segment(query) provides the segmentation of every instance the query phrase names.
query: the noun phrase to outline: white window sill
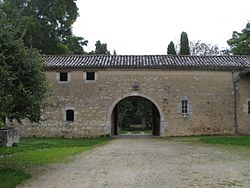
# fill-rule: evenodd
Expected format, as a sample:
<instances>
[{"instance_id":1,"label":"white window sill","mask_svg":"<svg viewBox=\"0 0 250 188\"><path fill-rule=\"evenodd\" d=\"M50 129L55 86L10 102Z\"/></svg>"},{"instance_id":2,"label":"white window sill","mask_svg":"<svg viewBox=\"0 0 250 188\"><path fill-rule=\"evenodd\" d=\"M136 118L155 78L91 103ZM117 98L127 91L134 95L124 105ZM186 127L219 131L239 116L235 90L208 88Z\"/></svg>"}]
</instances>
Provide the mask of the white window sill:
<instances>
[{"instance_id":1,"label":"white window sill","mask_svg":"<svg viewBox=\"0 0 250 188\"><path fill-rule=\"evenodd\" d=\"M85 80L85 83L96 83L96 80Z\"/></svg>"},{"instance_id":2,"label":"white window sill","mask_svg":"<svg viewBox=\"0 0 250 188\"><path fill-rule=\"evenodd\" d=\"M58 81L59 84L65 84L69 83L69 81Z\"/></svg>"}]
</instances>

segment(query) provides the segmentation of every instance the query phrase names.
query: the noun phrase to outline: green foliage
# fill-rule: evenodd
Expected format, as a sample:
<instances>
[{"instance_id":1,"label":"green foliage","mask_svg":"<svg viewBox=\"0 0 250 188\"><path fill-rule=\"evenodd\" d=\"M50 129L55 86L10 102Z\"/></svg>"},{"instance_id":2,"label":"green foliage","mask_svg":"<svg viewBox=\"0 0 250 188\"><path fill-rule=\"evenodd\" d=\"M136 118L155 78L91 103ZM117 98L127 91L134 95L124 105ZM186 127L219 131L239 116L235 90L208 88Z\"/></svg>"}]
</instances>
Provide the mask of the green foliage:
<instances>
[{"instance_id":1,"label":"green foliage","mask_svg":"<svg viewBox=\"0 0 250 188\"><path fill-rule=\"evenodd\" d=\"M95 47L95 51L90 53L93 53L91 54L100 55L110 55L110 51L108 51L107 46L107 44L105 43L101 43L99 39L98 41L96 41Z\"/></svg>"},{"instance_id":2,"label":"green foliage","mask_svg":"<svg viewBox=\"0 0 250 188\"><path fill-rule=\"evenodd\" d=\"M41 115L41 110L44 105L44 100L46 96L47 88L47 84L44 72L43 71L43 62L38 52L34 49L25 47L23 43L23 39L25 32L21 24L18 19L18 13L13 19L9 19L6 14L0 8L0 81L0 117L7 117L11 121L15 119L20 122L22 119L27 118L35 122L39 122Z\"/></svg>"},{"instance_id":3,"label":"green foliage","mask_svg":"<svg viewBox=\"0 0 250 188\"><path fill-rule=\"evenodd\" d=\"M54 162L62 161L66 157L88 150L96 146L104 144L112 139L108 137L103 137L101 138L93 138L75 139L41 138L22 138L18 146L10 148L0 148L0 188L3 187L9 188L10 187L14 187L25 179L30 178L29 174L25 173L27 170L32 169L39 165L42 165Z\"/></svg>"},{"instance_id":4,"label":"green foliage","mask_svg":"<svg viewBox=\"0 0 250 188\"><path fill-rule=\"evenodd\" d=\"M235 55L250 55L250 23L249 21L246 25L246 28L242 30L242 32L233 31L232 38L227 41L227 42L231 49L231 52Z\"/></svg>"},{"instance_id":5,"label":"green foliage","mask_svg":"<svg viewBox=\"0 0 250 188\"><path fill-rule=\"evenodd\" d=\"M87 53L85 52L84 51L83 46L87 46L88 42L88 41L81 37L73 36L74 35L67 37L67 38L64 42L64 44L67 48L67 50L64 50L69 54L73 54L82 55Z\"/></svg>"},{"instance_id":6,"label":"green foliage","mask_svg":"<svg viewBox=\"0 0 250 188\"><path fill-rule=\"evenodd\" d=\"M4 127L5 125L4 121L2 120L0 120L0 128ZM2 115L2 118L4 118L4 115Z\"/></svg>"},{"instance_id":7,"label":"green foliage","mask_svg":"<svg viewBox=\"0 0 250 188\"><path fill-rule=\"evenodd\" d=\"M1 169L0 172L0 188L13 188L15 187L23 181L32 177L28 174L20 170L8 169Z\"/></svg>"},{"instance_id":8,"label":"green foliage","mask_svg":"<svg viewBox=\"0 0 250 188\"><path fill-rule=\"evenodd\" d=\"M135 124L144 124L146 125L146 129L151 129L152 123L152 103L148 102L149 101L135 100L131 100L133 101L128 100L126 101L122 101L122 102L118 104L119 114L119 124L122 129L129 129L129 126Z\"/></svg>"},{"instance_id":9,"label":"green foliage","mask_svg":"<svg viewBox=\"0 0 250 188\"><path fill-rule=\"evenodd\" d=\"M40 50L42 54L82 54L83 50L82 47L87 43L80 37L76 37L72 35L72 25L75 21L78 15L78 9L75 0L4 0L3 7L11 19L15 13L17 9L20 13L20 17L18 19L26 30L24 37L24 42L25 46L31 47Z\"/></svg>"},{"instance_id":10,"label":"green foliage","mask_svg":"<svg viewBox=\"0 0 250 188\"><path fill-rule=\"evenodd\" d=\"M174 43L171 41L168 46L167 50L167 54L170 55L176 55L177 54L175 48Z\"/></svg>"},{"instance_id":11,"label":"green foliage","mask_svg":"<svg viewBox=\"0 0 250 188\"><path fill-rule=\"evenodd\" d=\"M181 34L180 45L180 55L190 55L190 51L189 44L188 36L186 32L182 32Z\"/></svg>"}]
</instances>

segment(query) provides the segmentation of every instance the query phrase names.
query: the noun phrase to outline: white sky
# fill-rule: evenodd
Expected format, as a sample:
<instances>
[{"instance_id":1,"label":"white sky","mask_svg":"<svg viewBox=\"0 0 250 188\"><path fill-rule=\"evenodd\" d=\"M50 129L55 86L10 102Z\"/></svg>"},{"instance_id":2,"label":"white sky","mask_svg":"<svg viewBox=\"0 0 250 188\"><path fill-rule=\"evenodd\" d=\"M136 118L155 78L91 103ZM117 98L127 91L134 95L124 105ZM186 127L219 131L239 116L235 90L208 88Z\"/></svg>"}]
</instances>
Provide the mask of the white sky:
<instances>
[{"instance_id":1,"label":"white sky","mask_svg":"<svg viewBox=\"0 0 250 188\"><path fill-rule=\"evenodd\" d=\"M107 43L108 48L111 52L115 49L118 55L145 55L166 54L168 44L172 39L175 44L179 39L182 31L187 32L190 41L197 40L215 45L222 47L227 47L226 41L231 38L233 31L240 31L245 28L247 21L250 21L250 0L77 0L77 5L79 9L79 16L73 26L73 33L77 36L83 37L89 41L88 47L83 48L87 51L95 50L95 43L98 39L103 43Z\"/></svg>"}]
</instances>

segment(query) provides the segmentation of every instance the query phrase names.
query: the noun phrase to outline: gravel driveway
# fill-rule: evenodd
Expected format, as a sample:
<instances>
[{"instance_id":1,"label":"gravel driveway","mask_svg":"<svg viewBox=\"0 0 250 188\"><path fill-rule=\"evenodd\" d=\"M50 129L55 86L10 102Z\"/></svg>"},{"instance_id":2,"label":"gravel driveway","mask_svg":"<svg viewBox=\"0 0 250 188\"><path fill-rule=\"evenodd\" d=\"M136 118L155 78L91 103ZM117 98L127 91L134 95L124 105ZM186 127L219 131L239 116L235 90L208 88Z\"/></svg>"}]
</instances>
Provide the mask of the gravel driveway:
<instances>
[{"instance_id":1,"label":"gravel driveway","mask_svg":"<svg viewBox=\"0 0 250 188\"><path fill-rule=\"evenodd\" d=\"M215 146L196 143L190 143L148 138L124 138L113 140L108 144L76 156L73 161L65 164L58 164L50 166L38 177L35 177L21 187L48 188L89 188L104 187L117 188L121 187L138 188L159 188L164 187L168 188L201 187L212 187L216 188L223 187L250 187L250 157L240 155L224 149L221 149Z\"/></svg>"}]
</instances>

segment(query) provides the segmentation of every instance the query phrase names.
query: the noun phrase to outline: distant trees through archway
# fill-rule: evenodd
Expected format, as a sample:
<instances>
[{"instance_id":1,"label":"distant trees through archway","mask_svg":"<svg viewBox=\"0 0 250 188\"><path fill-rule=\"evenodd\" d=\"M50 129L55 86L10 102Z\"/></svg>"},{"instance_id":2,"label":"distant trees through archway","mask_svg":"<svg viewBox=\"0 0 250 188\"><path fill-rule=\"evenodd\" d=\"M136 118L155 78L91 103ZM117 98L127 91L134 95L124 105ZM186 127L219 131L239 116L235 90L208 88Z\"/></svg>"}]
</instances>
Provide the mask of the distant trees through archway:
<instances>
[{"instance_id":1,"label":"distant trees through archway","mask_svg":"<svg viewBox=\"0 0 250 188\"><path fill-rule=\"evenodd\" d=\"M158 110L156 106L149 100L143 97L135 96L131 97L127 97L123 99L117 103L113 110L112 117L112 135L123 135L121 134L132 135L138 134L147 135L160 135L160 115Z\"/></svg>"}]
</instances>

